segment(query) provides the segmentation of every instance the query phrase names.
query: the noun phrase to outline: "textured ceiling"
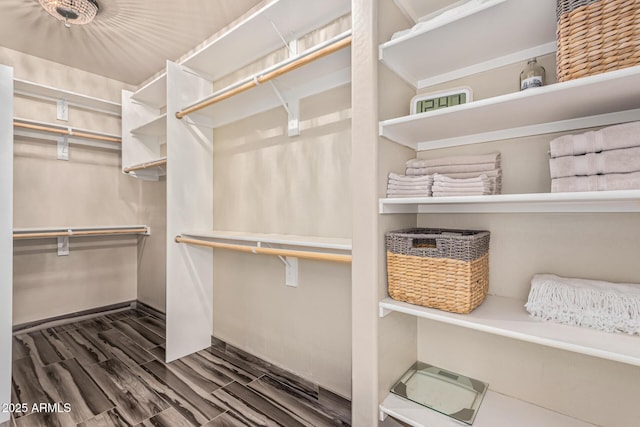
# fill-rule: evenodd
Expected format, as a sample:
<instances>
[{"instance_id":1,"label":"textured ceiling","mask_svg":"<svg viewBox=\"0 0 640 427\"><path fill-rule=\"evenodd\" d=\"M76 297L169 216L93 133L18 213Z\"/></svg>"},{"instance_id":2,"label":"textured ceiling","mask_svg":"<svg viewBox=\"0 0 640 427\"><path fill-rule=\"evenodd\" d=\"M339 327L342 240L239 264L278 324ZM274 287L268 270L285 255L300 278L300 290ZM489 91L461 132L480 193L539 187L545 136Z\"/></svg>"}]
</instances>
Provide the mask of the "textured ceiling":
<instances>
[{"instance_id":1,"label":"textured ceiling","mask_svg":"<svg viewBox=\"0 0 640 427\"><path fill-rule=\"evenodd\" d=\"M261 0L98 0L101 10L93 23L65 28L64 24L57 20L42 9L37 0L0 0L0 45L15 50L131 84L136 86L165 67L165 60L176 60L197 45L258 4Z\"/></svg>"}]
</instances>

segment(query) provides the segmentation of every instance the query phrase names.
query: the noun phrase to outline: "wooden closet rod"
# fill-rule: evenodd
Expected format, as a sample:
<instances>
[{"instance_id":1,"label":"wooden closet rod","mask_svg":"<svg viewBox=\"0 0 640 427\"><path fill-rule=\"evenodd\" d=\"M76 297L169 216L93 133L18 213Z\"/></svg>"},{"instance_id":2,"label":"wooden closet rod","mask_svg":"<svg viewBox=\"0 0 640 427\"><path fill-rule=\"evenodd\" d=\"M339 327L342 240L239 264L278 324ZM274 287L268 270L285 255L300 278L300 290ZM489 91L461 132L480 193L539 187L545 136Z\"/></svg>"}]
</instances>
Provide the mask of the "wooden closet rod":
<instances>
[{"instance_id":1,"label":"wooden closet rod","mask_svg":"<svg viewBox=\"0 0 640 427\"><path fill-rule=\"evenodd\" d=\"M125 168L123 172L128 173L134 171L141 170L153 167L162 166L167 164L167 159L162 159L155 161L141 164Z\"/></svg>"},{"instance_id":2,"label":"wooden closet rod","mask_svg":"<svg viewBox=\"0 0 640 427\"><path fill-rule=\"evenodd\" d=\"M146 228L113 229L105 230L81 230L75 231L71 230L61 231L39 232L27 233L14 233L12 238L17 239L44 238L49 237L63 237L86 236L113 235L147 233L148 229Z\"/></svg>"},{"instance_id":3,"label":"wooden closet rod","mask_svg":"<svg viewBox=\"0 0 640 427\"><path fill-rule=\"evenodd\" d=\"M307 259L338 262L350 263L352 259L351 255L325 253L317 252L311 252L295 250L280 249L251 246L247 246L207 241L198 239L186 238L177 235L175 242L195 245L213 248L226 249L256 254L261 254L279 256L286 256Z\"/></svg>"},{"instance_id":4,"label":"wooden closet rod","mask_svg":"<svg viewBox=\"0 0 640 427\"><path fill-rule=\"evenodd\" d=\"M296 59L262 75L257 76L253 79L230 90L203 101L197 104L180 111L175 114L178 119L181 119L187 115L229 98L255 87L262 83L267 82L316 60L333 53L350 45L353 37L350 35L309 54Z\"/></svg>"},{"instance_id":5,"label":"wooden closet rod","mask_svg":"<svg viewBox=\"0 0 640 427\"><path fill-rule=\"evenodd\" d=\"M41 125L38 125L16 121L14 121L14 127L22 128L32 130L41 131L60 134L65 135L85 138L108 142L121 143L121 139L113 137L98 135L80 131L75 131L72 129L65 129Z\"/></svg>"}]
</instances>

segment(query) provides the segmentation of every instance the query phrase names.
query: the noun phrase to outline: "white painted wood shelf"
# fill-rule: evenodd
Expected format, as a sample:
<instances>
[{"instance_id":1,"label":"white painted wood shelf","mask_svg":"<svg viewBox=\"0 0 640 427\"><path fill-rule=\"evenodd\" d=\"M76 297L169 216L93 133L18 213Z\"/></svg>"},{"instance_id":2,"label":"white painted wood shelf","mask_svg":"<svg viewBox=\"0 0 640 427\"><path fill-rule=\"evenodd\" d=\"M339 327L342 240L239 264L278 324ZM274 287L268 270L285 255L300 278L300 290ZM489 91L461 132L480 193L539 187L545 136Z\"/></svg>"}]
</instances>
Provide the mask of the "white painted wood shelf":
<instances>
[{"instance_id":1,"label":"white painted wood shelf","mask_svg":"<svg viewBox=\"0 0 640 427\"><path fill-rule=\"evenodd\" d=\"M384 198L379 200L379 213L384 214L411 213L505 213L582 212L602 213L607 212L640 212L640 190L618 190L614 191L578 192L552 193L507 194L475 196L441 197L399 198Z\"/></svg>"},{"instance_id":2,"label":"white painted wood shelf","mask_svg":"<svg viewBox=\"0 0 640 427\"><path fill-rule=\"evenodd\" d=\"M150 121L143 124L142 125L132 129L131 132L133 134L160 137L166 136L166 123L167 117L166 113L154 118Z\"/></svg>"},{"instance_id":3,"label":"white painted wood shelf","mask_svg":"<svg viewBox=\"0 0 640 427\"><path fill-rule=\"evenodd\" d=\"M167 96L166 92L167 78L166 72L164 72L141 87L130 96L132 100L148 105L155 108L160 109L166 106Z\"/></svg>"},{"instance_id":4,"label":"white painted wood shelf","mask_svg":"<svg viewBox=\"0 0 640 427\"><path fill-rule=\"evenodd\" d=\"M472 427L594 427L596 426L552 411L496 392L487 390ZM458 427L466 425L418 404L402 398L390 393L379 407L381 419L387 414L414 427Z\"/></svg>"},{"instance_id":5,"label":"white painted wood shelf","mask_svg":"<svg viewBox=\"0 0 640 427\"><path fill-rule=\"evenodd\" d=\"M81 108L117 116L121 116L121 104L116 102L106 100L61 89L20 79L14 79L14 93L21 96L32 97L51 101L66 100L69 105Z\"/></svg>"},{"instance_id":6,"label":"white painted wood shelf","mask_svg":"<svg viewBox=\"0 0 640 427\"><path fill-rule=\"evenodd\" d=\"M191 231L183 232L182 236L209 240L215 242L221 242L249 246L256 246L271 247L281 249L310 250L316 252L339 253L351 253L352 246L351 239L313 236L306 236L286 234L254 233L249 233L233 231L227 231L214 230L210 231Z\"/></svg>"},{"instance_id":7,"label":"white painted wood shelf","mask_svg":"<svg viewBox=\"0 0 640 427\"><path fill-rule=\"evenodd\" d=\"M207 125L214 127L219 127L283 105L291 100L299 100L350 83L351 79L351 47L346 47L278 77L273 83L279 94L274 89L270 82L265 83L204 108L190 115L196 122L199 115L207 118ZM256 76L262 75L304 56L315 48L310 49L260 72ZM215 92L210 95L191 104L195 105L229 91L239 84L235 84ZM351 31L347 31L329 40L325 44L345 39L351 35Z\"/></svg>"},{"instance_id":8,"label":"white painted wood shelf","mask_svg":"<svg viewBox=\"0 0 640 427\"><path fill-rule=\"evenodd\" d=\"M438 16L427 25L384 43L379 48L379 59L400 77L418 89L531 58L554 52L556 47L556 0L538 0L533 8L529 0L491 0L466 9L464 13L449 11Z\"/></svg>"},{"instance_id":9,"label":"white painted wood shelf","mask_svg":"<svg viewBox=\"0 0 640 427\"><path fill-rule=\"evenodd\" d=\"M457 314L419 306L386 298L379 303L380 317L385 316L394 311L453 325L536 344L601 358L631 365L640 366L640 337L625 334L607 333L587 328L537 321L531 318L525 309L523 301L505 297L488 295L482 304L469 314Z\"/></svg>"},{"instance_id":10,"label":"white painted wood shelf","mask_svg":"<svg viewBox=\"0 0 640 427\"><path fill-rule=\"evenodd\" d=\"M275 0L270 2L191 55L180 63L185 66L199 71L205 75L209 76L211 80L216 80L247 65L266 54L285 46L284 37L288 42L327 24L336 19L349 13L351 9L351 2L347 0L330 0L305 2L297 0Z\"/></svg>"},{"instance_id":11,"label":"white painted wood shelf","mask_svg":"<svg viewBox=\"0 0 640 427\"><path fill-rule=\"evenodd\" d=\"M517 92L434 111L387 120L380 122L380 135L400 144L419 151L541 134L621 123L640 119L640 66L637 66L520 92Z\"/></svg>"}]
</instances>

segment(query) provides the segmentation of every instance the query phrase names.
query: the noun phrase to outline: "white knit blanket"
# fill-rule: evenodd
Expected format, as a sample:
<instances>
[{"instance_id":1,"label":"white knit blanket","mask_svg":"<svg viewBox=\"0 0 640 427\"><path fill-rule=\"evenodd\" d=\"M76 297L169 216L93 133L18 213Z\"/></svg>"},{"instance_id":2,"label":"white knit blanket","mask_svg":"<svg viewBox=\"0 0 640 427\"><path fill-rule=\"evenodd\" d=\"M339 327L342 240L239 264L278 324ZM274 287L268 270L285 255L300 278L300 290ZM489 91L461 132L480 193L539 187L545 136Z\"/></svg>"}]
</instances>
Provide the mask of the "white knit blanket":
<instances>
[{"instance_id":1,"label":"white knit blanket","mask_svg":"<svg viewBox=\"0 0 640 427\"><path fill-rule=\"evenodd\" d=\"M566 278L550 274L540 274L533 277L529 297L525 307L532 317L570 325L582 326L609 332L622 332L630 334L640 334L640 284L615 283L574 278Z\"/></svg>"}]
</instances>

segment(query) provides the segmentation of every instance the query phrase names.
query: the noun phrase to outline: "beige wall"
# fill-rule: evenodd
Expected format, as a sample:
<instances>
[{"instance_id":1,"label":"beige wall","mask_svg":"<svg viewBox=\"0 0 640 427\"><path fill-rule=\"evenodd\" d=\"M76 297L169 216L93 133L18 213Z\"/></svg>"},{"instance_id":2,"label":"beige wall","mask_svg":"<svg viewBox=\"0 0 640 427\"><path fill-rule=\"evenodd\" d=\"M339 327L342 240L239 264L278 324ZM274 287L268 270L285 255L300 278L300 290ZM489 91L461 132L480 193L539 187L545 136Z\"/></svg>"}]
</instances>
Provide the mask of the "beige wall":
<instances>
[{"instance_id":1,"label":"beige wall","mask_svg":"<svg viewBox=\"0 0 640 427\"><path fill-rule=\"evenodd\" d=\"M350 210L352 189L350 183L351 121L350 86L345 86L301 101L301 136L291 137L286 136L287 116L283 109L275 109L218 129L214 131L214 228L223 230L351 238ZM284 285L284 264L277 258L216 251L214 255L214 335L234 345L345 396L350 396L350 358L351 344L350 321L350 265L301 260L299 266L299 286L295 288Z\"/></svg>"},{"instance_id":2,"label":"beige wall","mask_svg":"<svg viewBox=\"0 0 640 427\"><path fill-rule=\"evenodd\" d=\"M132 225L138 223L138 208L140 201L140 185L137 181L120 173L120 151L70 145L70 161L57 161L55 142L16 136L14 146L14 227ZM55 248L55 241L48 239L16 242L14 253L14 324L18 324L136 299L137 244L138 238L134 237L84 238L71 239L69 257L58 257ZM124 85L119 82L0 47L0 63L13 66L17 78L117 102ZM120 134L120 120L116 117L70 107L68 123L56 120L56 103L15 96L15 117L24 118L113 134Z\"/></svg>"}]
</instances>

